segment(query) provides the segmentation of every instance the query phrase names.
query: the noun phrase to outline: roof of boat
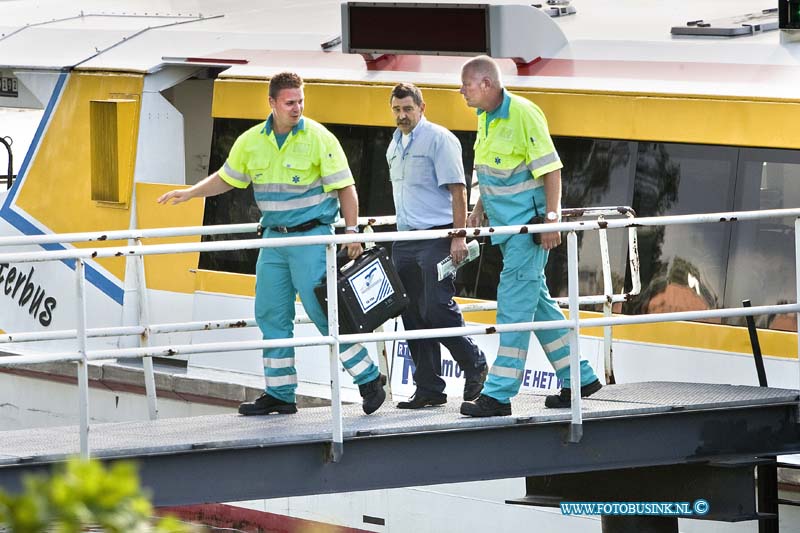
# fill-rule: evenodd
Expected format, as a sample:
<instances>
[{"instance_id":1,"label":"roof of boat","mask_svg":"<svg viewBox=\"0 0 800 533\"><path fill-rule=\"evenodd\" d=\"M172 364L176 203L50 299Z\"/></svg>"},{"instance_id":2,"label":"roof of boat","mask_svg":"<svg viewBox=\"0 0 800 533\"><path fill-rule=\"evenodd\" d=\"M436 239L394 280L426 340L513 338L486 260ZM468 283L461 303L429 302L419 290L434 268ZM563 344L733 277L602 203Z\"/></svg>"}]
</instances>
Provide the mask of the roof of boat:
<instances>
[{"instance_id":1,"label":"roof of boat","mask_svg":"<svg viewBox=\"0 0 800 533\"><path fill-rule=\"evenodd\" d=\"M425 85L457 86L463 57L431 56L398 56L371 66L358 54L343 54L340 47L324 52L321 45L341 35L340 2L329 0L263 1L149 0L80 1L69 3L52 0L0 0L0 67L15 69L75 69L108 71L153 72L168 64L196 57L247 61L228 68L220 77L264 79L281 70L297 70L305 79L371 83L393 83L401 79ZM511 87L556 90L697 94L794 100L800 81L800 44L782 42L780 30L733 38L672 36L669 28L700 19L708 20L752 13L775 7L772 2L741 0L722 2L715 0L571 0L578 13L553 19L566 36L567 46L528 66L519 68L509 59L501 60L506 84Z\"/></svg>"}]
</instances>

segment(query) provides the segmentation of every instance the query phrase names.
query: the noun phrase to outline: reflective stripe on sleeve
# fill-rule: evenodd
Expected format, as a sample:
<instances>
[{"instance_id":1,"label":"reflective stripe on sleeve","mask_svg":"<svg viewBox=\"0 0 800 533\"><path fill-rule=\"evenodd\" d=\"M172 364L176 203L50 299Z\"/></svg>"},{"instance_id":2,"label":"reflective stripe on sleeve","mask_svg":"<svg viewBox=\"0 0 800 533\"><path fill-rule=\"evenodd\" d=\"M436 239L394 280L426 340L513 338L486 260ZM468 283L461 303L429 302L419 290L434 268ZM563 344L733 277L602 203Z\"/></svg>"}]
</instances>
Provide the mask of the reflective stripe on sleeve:
<instances>
[{"instance_id":1,"label":"reflective stripe on sleeve","mask_svg":"<svg viewBox=\"0 0 800 533\"><path fill-rule=\"evenodd\" d=\"M527 168L532 172L536 171L538 169L555 162L559 161L560 159L557 152L552 152L543 156L533 160L527 164Z\"/></svg>"},{"instance_id":2,"label":"reflective stripe on sleeve","mask_svg":"<svg viewBox=\"0 0 800 533\"><path fill-rule=\"evenodd\" d=\"M226 161L223 166L223 171L227 177L245 184L250 183L250 177L243 173L237 171L232 168Z\"/></svg>"},{"instance_id":3,"label":"reflective stripe on sleeve","mask_svg":"<svg viewBox=\"0 0 800 533\"><path fill-rule=\"evenodd\" d=\"M352 174L349 168L347 168L340 171L330 175L322 177L322 181L324 185L330 185L338 183L344 180L352 178Z\"/></svg>"}]
</instances>

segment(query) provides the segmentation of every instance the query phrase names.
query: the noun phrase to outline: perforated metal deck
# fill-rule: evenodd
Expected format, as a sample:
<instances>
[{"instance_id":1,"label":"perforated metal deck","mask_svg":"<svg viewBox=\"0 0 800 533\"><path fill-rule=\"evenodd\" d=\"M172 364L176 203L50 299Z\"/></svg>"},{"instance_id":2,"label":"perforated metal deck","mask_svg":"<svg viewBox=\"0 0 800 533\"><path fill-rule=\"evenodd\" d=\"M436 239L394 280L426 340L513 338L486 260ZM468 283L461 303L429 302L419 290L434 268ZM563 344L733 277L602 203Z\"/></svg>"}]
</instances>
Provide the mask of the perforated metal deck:
<instances>
[{"instance_id":1,"label":"perforated metal deck","mask_svg":"<svg viewBox=\"0 0 800 533\"><path fill-rule=\"evenodd\" d=\"M142 464L142 477L155 491L157 504L167 504L281 496L521 476L543 473L573 472L611 468L704 461L717 456L746 456L800 452L800 435L796 419L798 392L793 390L709 384L652 382L608 386L584 401L584 437L580 444L565 443L571 412L544 408L544 395L520 395L512 401L514 416L476 419L459 415L460 399L452 398L446 406L415 411L399 410L386 403L375 415L364 416L357 404L344 407L344 460L335 464L325 462L326 445L330 442L330 408L301 409L298 414L255 417L228 415L93 425L89 439L94 458L134 458ZM79 451L78 428L71 426L0 432L0 485L15 486L21 473L45 468ZM187 483L186 476L213 481L214 492L202 483ZM499 445L509 452L505 457L488 452ZM432 458L426 461L405 461L411 455Z\"/></svg>"}]
</instances>

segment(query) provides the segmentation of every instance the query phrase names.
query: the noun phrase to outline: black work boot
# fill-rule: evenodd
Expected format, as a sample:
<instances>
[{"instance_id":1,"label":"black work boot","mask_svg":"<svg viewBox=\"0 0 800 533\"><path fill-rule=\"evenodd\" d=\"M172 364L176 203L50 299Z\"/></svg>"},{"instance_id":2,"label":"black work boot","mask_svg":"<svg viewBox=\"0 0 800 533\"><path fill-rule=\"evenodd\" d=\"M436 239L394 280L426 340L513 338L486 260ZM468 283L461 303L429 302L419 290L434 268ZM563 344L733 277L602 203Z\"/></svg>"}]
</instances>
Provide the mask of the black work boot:
<instances>
[{"instance_id":1,"label":"black work boot","mask_svg":"<svg viewBox=\"0 0 800 533\"><path fill-rule=\"evenodd\" d=\"M475 401L466 401L462 403L460 410L461 414L474 417L511 416L511 403L502 403L495 399L489 396L481 394Z\"/></svg>"},{"instance_id":2,"label":"black work boot","mask_svg":"<svg viewBox=\"0 0 800 533\"><path fill-rule=\"evenodd\" d=\"M443 394L433 395L424 393L417 390L411 398L407 401L400 402L396 405L398 409L419 409L428 406L437 406L444 405L447 401L447 397Z\"/></svg>"},{"instance_id":3,"label":"black work boot","mask_svg":"<svg viewBox=\"0 0 800 533\"><path fill-rule=\"evenodd\" d=\"M292 414L297 413L297 408L296 403L285 402L274 397L265 392L255 400L251 402L245 402L239 405L238 413L245 416L262 415L266 415L273 412L280 414Z\"/></svg>"},{"instance_id":4,"label":"black work boot","mask_svg":"<svg viewBox=\"0 0 800 533\"><path fill-rule=\"evenodd\" d=\"M473 401L478 398L483 388L483 385L487 377L488 371L488 365L486 364L474 370L477 372L473 375L465 378L465 383L463 395L463 399L466 401Z\"/></svg>"},{"instance_id":5,"label":"black work boot","mask_svg":"<svg viewBox=\"0 0 800 533\"><path fill-rule=\"evenodd\" d=\"M386 393L383 387L386 383L387 379L385 375L380 374L375 379L359 386L359 391L362 397L362 409L366 414L370 414L376 411L383 403L386 397Z\"/></svg>"},{"instance_id":6,"label":"black work boot","mask_svg":"<svg viewBox=\"0 0 800 533\"><path fill-rule=\"evenodd\" d=\"M545 406L549 408L571 408L571 392L570 388L562 388L558 395L547 395L545 401ZM581 387L581 397L588 397L601 389L602 385L598 380L594 381Z\"/></svg>"}]
</instances>

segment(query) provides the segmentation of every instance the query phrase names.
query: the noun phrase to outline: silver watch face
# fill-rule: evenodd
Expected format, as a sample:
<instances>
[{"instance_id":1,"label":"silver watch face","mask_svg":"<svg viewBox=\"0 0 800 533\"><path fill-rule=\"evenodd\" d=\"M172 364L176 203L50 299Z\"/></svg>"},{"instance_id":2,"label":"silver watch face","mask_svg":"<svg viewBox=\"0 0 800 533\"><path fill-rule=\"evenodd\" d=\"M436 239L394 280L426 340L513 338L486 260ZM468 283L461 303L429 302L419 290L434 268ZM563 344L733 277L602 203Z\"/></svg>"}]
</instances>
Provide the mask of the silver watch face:
<instances>
[{"instance_id":1,"label":"silver watch face","mask_svg":"<svg viewBox=\"0 0 800 533\"><path fill-rule=\"evenodd\" d=\"M546 219L549 221L556 221L558 218L558 216L556 212L551 211L546 214Z\"/></svg>"}]
</instances>

